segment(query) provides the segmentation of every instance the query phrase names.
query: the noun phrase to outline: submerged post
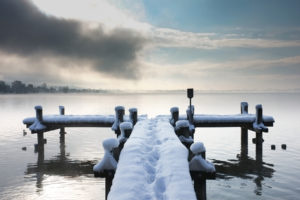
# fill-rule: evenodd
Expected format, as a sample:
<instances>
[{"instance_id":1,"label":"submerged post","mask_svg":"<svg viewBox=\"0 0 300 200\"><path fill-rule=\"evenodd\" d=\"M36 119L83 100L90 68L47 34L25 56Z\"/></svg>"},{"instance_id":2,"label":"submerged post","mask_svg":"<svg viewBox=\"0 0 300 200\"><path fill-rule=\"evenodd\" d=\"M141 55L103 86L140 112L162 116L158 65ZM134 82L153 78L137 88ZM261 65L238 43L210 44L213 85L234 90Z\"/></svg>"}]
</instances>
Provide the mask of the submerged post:
<instances>
[{"instance_id":1,"label":"submerged post","mask_svg":"<svg viewBox=\"0 0 300 200\"><path fill-rule=\"evenodd\" d=\"M258 128L256 131L256 156L258 157L262 157L263 145L263 129L259 130ZM258 125L263 123L263 114L262 105L260 104L259 103L256 107L256 122L254 123L258 124Z\"/></svg>"},{"instance_id":2,"label":"submerged post","mask_svg":"<svg viewBox=\"0 0 300 200\"><path fill-rule=\"evenodd\" d=\"M247 156L248 152L248 129L243 127L241 127L241 148L245 155L246 154ZM248 103L246 102L241 102L241 114L243 114L241 115L248 114Z\"/></svg>"},{"instance_id":3,"label":"submerged post","mask_svg":"<svg viewBox=\"0 0 300 200\"><path fill-rule=\"evenodd\" d=\"M130 108L129 111L130 115L129 116L133 126L137 123L138 119L138 117L137 108Z\"/></svg>"},{"instance_id":4,"label":"submerged post","mask_svg":"<svg viewBox=\"0 0 300 200\"><path fill-rule=\"evenodd\" d=\"M63 128L60 128L60 138L63 139L64 139L65 136L64 135L66 134L64 126ZM59 106L59 114L61 115L65 115L65 110L64 106Z\"/></svg>"}]
</instances>

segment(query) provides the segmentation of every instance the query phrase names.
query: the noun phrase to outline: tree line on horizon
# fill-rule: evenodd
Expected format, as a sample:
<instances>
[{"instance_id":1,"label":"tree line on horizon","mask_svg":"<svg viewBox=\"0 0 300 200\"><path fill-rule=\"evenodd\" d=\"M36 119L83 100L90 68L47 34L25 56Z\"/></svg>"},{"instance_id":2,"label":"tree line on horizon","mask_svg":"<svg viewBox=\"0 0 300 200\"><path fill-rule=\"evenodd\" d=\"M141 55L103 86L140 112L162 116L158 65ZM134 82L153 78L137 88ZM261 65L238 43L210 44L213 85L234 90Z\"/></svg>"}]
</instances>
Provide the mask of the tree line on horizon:
<instances>
[{"instance_id":1,"label":"tree line on horizon","mask_svg":"<svg viewBox=\"0 0 300 200\"><path fill-rule=\"evenodd\" d=\"M70 88L67 86L52 87L48 87L46 83L44 83L38 86L34 86L33 84L26 84L21 81L17 80L13 81L10 85L4 81L0 80L0 93L3 94L10 94L8 93L17 94L36 93L95 93L106 92L105 90L87 89L80 89Z\"/></svg>"}]
</instances>

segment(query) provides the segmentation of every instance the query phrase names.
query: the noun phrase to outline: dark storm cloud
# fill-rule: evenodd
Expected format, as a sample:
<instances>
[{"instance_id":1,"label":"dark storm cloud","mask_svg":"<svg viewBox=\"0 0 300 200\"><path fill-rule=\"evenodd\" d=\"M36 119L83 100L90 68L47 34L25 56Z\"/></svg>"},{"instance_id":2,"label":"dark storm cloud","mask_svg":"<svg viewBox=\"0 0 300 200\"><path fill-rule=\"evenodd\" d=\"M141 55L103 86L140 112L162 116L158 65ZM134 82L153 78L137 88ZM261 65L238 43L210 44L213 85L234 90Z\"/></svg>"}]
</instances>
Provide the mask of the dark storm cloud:
<instances>
[{"instance_id":1,"label":"dark storm cloud","mask_svg":"<svg viewBox=\"0 0 300 200\"><path fill-rule=\"evenodd\" d=\"M50 56L61 56L69 58L70 60L77 59L81 59L89 61L93 67L97 71L115 76L130 78L136 78L138 73L137 64L137 54L143 47L145 40L136 33L123 29L116 29L108 34L104 33L101 27L93 30L85 30L84 35L82 32L82 24L74 20L67 20L48 16L39 11L30 1L24 0L0 0L0 50L5 52L27 57L39 55Z\"/></svg>"}]
</instances>

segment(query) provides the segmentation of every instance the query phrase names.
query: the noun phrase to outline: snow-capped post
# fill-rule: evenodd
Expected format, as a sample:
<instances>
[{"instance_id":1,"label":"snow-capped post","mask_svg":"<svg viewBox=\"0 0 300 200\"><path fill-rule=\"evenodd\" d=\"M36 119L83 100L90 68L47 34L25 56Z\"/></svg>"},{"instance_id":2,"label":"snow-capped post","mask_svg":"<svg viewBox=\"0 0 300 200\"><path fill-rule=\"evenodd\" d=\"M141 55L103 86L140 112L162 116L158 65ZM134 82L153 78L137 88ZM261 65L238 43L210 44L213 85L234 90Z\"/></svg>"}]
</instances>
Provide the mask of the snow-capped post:
<instances>
[{"instance_id":1,"label":"snow-capped post","mask_svg":"<svg viewBox=\"0 0 300 200\"><path fill-rule=\"evenodd\" d=\"M138 119L137 108L130 108L129 111L130 115L129 116L133 126L137 123Z\"/></svg>"},{"instance_id":2,"label":"snow-capped post","mask_svg":"<svg viewBox=\"0 0 300 200\"><path fill-rule=\"evenodd\" d=\"M117 135L117 138L121 133L120 129L119 127L120 123L124 121L124 117L125 109L123 106L116 106L115 109L115 116L116 114L114 124L112 126L112 130L114 130Z\"/></svg>"},{"instance_id":3,"label":"snow-capped post","mask_svg":"<svg viewBox=\"0 0 300 200\"><path fill-rule=\"evenodd\" d=\"M241 127L241 147L242 151L246 153L247 155L248 137L248 129L244 127ZM246 102L241 102L241 114L244 115L248 114L248 103Z\"/></svg>"},{"instance_id":4,"label":"snow-capped post","mask_svg":"<svg viewBox=\"0 0 300 200\"><path fill-rule=\"evenodd\" d=\"M105 190L106 196L105 198L106 200L111 187L113 178L114 178L115 171L117 167L117 162L113 156L112 151L119 146L119 143L117 139L113 138L110 138L105 140L102 142L105 153L103 159L97 164L93 167L94 175L96 177L100 177L105 178Z\"/></svg>"},{"instance_id":5,"label":"snow-capped post","mask_svg":"<svg viewBox=\"0 0 300 200\"><path fill-rule=\"evenodd\" d=\"M114 157L118 162L120 154L123 148L125 143L130 136L133 128L133 126L131 122L123 122L119 125L121 133L119 137L118 136L119 145L117 149L116 147L113 153Z\"/></svg>"},{"instance_id":6,"label":"snow-capped post","mask_svg":"<svg viewBox=\"0 0 300 200\"><path fill-rule=\"evenodd\" d=\"M203 143L201 142L196 142L198 143L193 143L190 147L191 152L193 153L193 157L189 163L189 167L191 176L194 181L194 189L198 200L206 200L206 179L215 179L215 172L216 172L215 168L213 164L205 160L206 155L205 154L206 150Z\"/></svg>"},{"instance_id":7,"label":"snow-capped post","mask_svg":"<svg viewBox=\"0 0 300 200\"><path fill-rule=\"evenodd\" d=\"M170 109L171 115L171 117L170 122L172 126L176 126L175 125L179 118L179 111L178 107L173 107Z\"/></svg>"},{"instance_id":8,"label":"snow-capped post","mask_svg":"<svg viewBox=\"0 0 300 200\"><path fill-rule=\"evenodd\" d=\"M60 135L61 139L64 139L64 135L66 134L64 126L63 128L60 128ZM65 110L64 106L59 106L59 114L61 115L65 115Z\"/></svg>"},{"instance_id":9,"label":"snow-capped post","mask_svg":"<svg viewBox=\"0 0 300 200\"><path fill-rule=\"evenodd\" d=\"M191 136L190 130L189 125L190 127L189 121L185 120L178 120L175 125L175 132L181 142L189 149L190 145L194 142L192 137Z\"/></svg>"}]
</instances>

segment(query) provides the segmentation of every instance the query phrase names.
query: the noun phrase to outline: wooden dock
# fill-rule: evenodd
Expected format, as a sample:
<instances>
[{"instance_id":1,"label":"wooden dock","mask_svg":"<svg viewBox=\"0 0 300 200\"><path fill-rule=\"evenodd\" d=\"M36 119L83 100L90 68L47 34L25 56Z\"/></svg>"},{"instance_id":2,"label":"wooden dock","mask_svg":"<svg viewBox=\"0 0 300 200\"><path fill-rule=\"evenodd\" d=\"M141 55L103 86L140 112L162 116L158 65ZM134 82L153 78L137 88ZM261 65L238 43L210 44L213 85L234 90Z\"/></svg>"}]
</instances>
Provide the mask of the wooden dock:
<instances>
[{"instance_id":1,"label":"wooden dock","mask_svg":"<svg viewBox=\"0 0 300 200\"><path fill-rule=\"evenodd\" d=\"M261 105L257 105L255 114L248 114L248 103L242 102L240 106L241 110L241 114L225 115L215 115L195 114L194 106L191 103L191 91L189 91L188 96L190 99L190 104L186 111L186 115L179 115L179 110L176 106L170 109L171 115L159 116L163 119L168 119L169 126L173 126L173 135L176 135L182 143L188 150L188 157L185 162L190 162L196 155L190 148L194 142L195 128L208 127L237 127L241 128L241 146L243 151L247 156L248 150L248 130L256 132L255 144L256 148L256 155L258 160L262 160L263 144L263 133L268 131L268 127L272 127L274 123L274 117L263 115L263 110ZM114 151L113 158L118 161L125 142L130 140L131 129L135 130L135 125L138 121L142 121L148 118L144 115L138 115L136 107L129 109L129 114L125 116L125 109L122 105L115 108L115 115L65 115L65 111L63 106L59 106L59 115L43 115L43 111L41 106L35 106L36 116L24 119L23 122L32 132L37 134L38 142L36 146L38 151L43 152L45 142L44 133L50 131L60 129L60 138L64 141L65 128L74 127L103 127L112 128L121 143L116 148L110 149ZM206 199L206 179L215 179L215 174L204 172L198 172L190 171L191 177L193 179L195 192L198 199ZM106 195L108 195L113 178L115 173L115 169L106 169L99 173L95 171L95 176L106 177ZM121 124L125 122L130 122L132 128L129 130L120 130ZM203 151L200 158L205 159L205 151ZM163 145L162 141L156 145Z\"/></svg>"}]
</instances>

